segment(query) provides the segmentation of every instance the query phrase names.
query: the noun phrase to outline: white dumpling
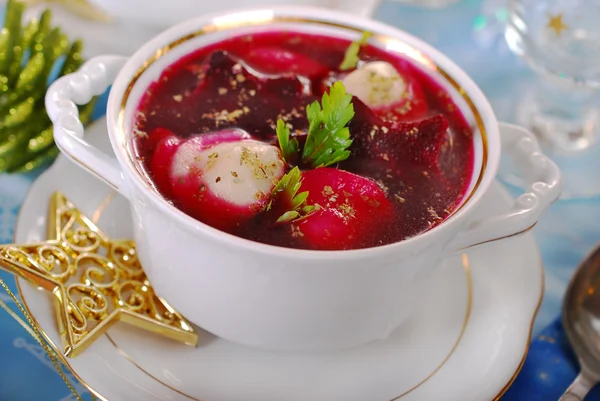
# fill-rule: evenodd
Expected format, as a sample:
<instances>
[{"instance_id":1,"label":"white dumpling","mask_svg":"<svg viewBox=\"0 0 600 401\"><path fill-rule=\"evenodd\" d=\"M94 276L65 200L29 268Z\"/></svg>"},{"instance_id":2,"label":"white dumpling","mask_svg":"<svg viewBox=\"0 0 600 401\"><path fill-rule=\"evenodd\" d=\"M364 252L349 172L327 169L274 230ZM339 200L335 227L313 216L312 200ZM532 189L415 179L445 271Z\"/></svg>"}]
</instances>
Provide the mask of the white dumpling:
<instances>
[{"instance_id":1,"label":"white dumpling","mask_svg":"<svg viewBox=\"0 0 600 401\"><path fill-rule=\"evenodd\" d=\"M175 179L195 172L201 183L205 185L208 192L226 202L236 206L245 206L262 203L277 183L285 173L285 166L277 147L254 140L242 140L217 144L201 151L193 142L183 143L178 149L174 157L171 171Z\"/></svg>"},{"instance_id":2,"label":"white dumpling","mask_svg":"<svg viewBox=\"0 0 600 401\"><path fill-rule=\"evenodd\" d=\"M403 100L407 87L406 82L392 64L382 61L375 61L366 63L343 78L342 82L347 92L357 97L368 106L372 108L379 108L393 105Z\"/></svg>"}]
</instances>

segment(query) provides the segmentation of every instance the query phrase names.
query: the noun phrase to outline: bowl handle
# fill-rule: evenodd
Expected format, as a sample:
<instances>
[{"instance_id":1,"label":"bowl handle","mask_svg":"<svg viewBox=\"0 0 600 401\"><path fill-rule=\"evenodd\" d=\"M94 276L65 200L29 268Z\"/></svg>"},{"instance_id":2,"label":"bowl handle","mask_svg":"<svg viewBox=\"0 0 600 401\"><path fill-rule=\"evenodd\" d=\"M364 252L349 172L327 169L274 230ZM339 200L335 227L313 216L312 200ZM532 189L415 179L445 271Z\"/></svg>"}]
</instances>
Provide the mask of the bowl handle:
<instances>
[{"instance_id":1,"label":"bowl handle","mask_svg":"<svg viewBox=\"0 0 600 401\"><path fill-rule=\"evenodd\" d=\"M450 243L447 249L454 251L460 251L475 246L528 232L535 225L541 216L559 196L561 191L561 176L558 167L546 156L542 154L537 140L532 133L519 126L500 122L500 132L503 151L512 156L512 160L522 172L526 181L531 183L527 191L518 197L508 212L495 216L472 222Z\"/></svg>"},{"instance_id":2,"label":"bowl handle","mask_svg":"<svg viewBox=\"0 0 600 401\"><path fill-rule=\"evenodd\" d=\"M86 104L95 96L102 94L112 83L120 70L127 60L127 57L106 55L93 58L85 63L78 71L64 76L56 80L49 88L46 94L45 101L47 112L54 126L54 139L61 152L72 161L80 165L86 170L99 178L126 197L130 196L121 169L116 159L89 144L84 138L84 128L79 116L77 104Z\"/></svg>"}]
</instances>

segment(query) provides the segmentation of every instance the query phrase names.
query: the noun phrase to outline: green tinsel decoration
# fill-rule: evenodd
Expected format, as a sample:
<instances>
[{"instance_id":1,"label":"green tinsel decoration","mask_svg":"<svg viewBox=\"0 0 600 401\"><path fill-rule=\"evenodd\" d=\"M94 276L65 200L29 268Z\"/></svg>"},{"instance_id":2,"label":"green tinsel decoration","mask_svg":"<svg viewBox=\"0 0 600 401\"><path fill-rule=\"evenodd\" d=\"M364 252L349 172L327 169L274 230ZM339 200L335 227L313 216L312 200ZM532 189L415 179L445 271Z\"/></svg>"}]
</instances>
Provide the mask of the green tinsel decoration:
<instances>
[{"instance_id":1,"label":"green tinsel decoration","mask_svg":"<svg viewBox=\"0 0 600 401\"><path fill-rule=\"evenodd\" d=\"M59 28L51 28L51 12L47 9L38 20L34 18L23 27L21 23L25 5L17 0L7 0L4 28L0 32L0 172L24 172L31 171L54 160L59 153L53 139L53 128L45 109L44 98L56 62L63 62L57 77L76 71L83 63L81 52L83 43L78 40L71 43ZM94 98L89 104L79 107L81 120L85 124L90 121L95 102Z\"/></svg>"}]
</instances>

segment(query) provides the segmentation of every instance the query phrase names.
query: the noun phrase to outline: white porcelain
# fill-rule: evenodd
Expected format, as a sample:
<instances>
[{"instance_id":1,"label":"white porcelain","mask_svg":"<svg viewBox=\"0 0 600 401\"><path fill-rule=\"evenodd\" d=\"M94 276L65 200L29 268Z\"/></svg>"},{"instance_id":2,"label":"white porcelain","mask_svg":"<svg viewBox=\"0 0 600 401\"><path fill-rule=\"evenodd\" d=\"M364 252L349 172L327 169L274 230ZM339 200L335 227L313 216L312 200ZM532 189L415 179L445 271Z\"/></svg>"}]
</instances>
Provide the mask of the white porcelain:
<instances>
[{"instance_id":1,"label":"white porcelain","mask_svg":"<svg viewBox=\"0 0 600 401\"><path fill-rule=\"evenodd\" d=\"M263 352L237 345L201 331L197 350L119 323L113 327L80 355L66 361L75 374L104 399L112 401L190 400L215 401L388 401L409 391L399 401L486 401L494 399L514 376L528 346L532 321L542 295L543 275L539 251L531 233L467 251L471 281L471 308L468 309L469 285L460 257L451 258L436 268L437 273L423 289L423 298L414 305L417 314L386 340L347 350L316 355L304 355ZM34 183L23 204L16 227L16 243L41 241L45 235L45 219L50 195L57 190L61 191L85 213L97 219L97 225L113 238L128 238L132 235L130 210L126 200L95 179L62 157ZM50 295L19 280L22 298L41 328L54 344L61 345ZM474 218L509 211L512 200L498 184L491 186ZM100 121L85 136L94 145L106 150L110 148Z\"/></svg>"},{"instance_id":2,"label":"white porcelain","mask_svg":"<svg viewBox=\"0 0 600 401\"><path fill-rule=\"evenodd\" d=\"M556 166L541 153L534 136L517 127L504 125L500 136L498 123L485 97L472 81L449 59L416 38L383 24L347 14L322 9L286 7L240 12L191 20L166 31L145 45L129 59L115 56L101 56L88 61L77 73L59 79L48 91L46 105L54 126L55 139L62 152L117 190L130 201L133 219L133 233L141 261L157 292L191 321L216 335L241 344L271 350L317 350L346 348L385 338L415 311L414 304L423 301L422 286L438 274L441 259L462 248L527 231L558 196L560 189L560 177ZM476 106L487 135L487 160L484 154L484 139L478 130L474 135L476 154L471 198L451 218L426 233L402 242L370 249L346 251L312 251L281 248L249 241L221 232L191 218L175 208L161 197L138 171L139 167L131 154L131 129L120 129L120 106L130 80L148 58L180 37L210 25L213 33L197 36L166 52L140 76L130 93L122 115L125 127L130 127L137 103L149 83L158 76L164 67L190 51L236 32L261 30L270 21L286 16L328 23L274 23L269 29L292 26L296 29L354 37L359 33L332 26L338 24L379 33L389 38L379 44L394 52L400 52L429 68L435 66L449 73ZM501 145L530 174L532 184L528 191L517 199L509 211L475 219L472 214L492 185L498 168ZM112 83L107 112L107 128L116 159L88 143L78 118L75 103L85 103L94 95L102 93ZM234 28L241 21L251 21L252 27ZM457 97L457 103L467 111L467 100ZM458 96L458 91L449 88L451 94ZM479 171L483 171L476 188Z\"/></svg>"}]
</instances>

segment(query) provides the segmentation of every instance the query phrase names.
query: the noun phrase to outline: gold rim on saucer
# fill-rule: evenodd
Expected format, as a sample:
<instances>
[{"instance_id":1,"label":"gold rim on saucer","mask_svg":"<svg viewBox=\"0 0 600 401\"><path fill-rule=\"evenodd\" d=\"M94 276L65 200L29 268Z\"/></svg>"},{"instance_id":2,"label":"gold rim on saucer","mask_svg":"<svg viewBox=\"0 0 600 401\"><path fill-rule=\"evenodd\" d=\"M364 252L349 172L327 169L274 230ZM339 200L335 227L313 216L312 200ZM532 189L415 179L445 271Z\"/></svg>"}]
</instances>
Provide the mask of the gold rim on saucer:
<instances>
[{"instance_id":1,"label":"gold rim on saucer","mask_svg":"<svg viewBox=\"0 0 600 401\"><path fill-rule=\"evenodd\" d=\"M493 400L494 401L499 401L512 385L525 364L532 338L533 330L534 325L536 317L542 304L545 287L544 272L544 267L543 263L540 263L541 281L541 290L539 298L530 323L528 335L528 340L526 344L523 356L516 370L507 383Z\"/></svg>"}]
</instances>

